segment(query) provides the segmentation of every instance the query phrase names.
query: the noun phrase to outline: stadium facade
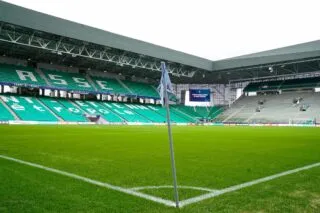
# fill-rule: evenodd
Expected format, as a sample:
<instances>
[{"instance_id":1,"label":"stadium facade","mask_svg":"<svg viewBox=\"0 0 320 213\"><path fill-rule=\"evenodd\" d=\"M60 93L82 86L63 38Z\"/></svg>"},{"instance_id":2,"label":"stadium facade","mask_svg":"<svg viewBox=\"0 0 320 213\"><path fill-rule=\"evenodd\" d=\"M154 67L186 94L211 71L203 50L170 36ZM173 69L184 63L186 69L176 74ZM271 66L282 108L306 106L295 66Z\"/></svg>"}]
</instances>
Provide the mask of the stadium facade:
<instances>
[{"instance_id":1,"label":"stadium facade","mask_svg":"<svg viewBox=\"0 0 320 213\"><path fill-rule=\"evenodd\" d=\"M159 124L165 123L165 110L159 106L159 96L156 89L161 74L160 62L165 61L174 84L175 94L170 97L172 108L171 116L172 122L179 124L212 123L299 124L307 124L314 125L320 123L320 40L272 50L216 61L212 61L188 54L69 21L27 9L0 1L0 118L1 122L20 123L31 122L54 123ZM202 96L207 98L200 100Z\"/></svg>"}]
</instances>

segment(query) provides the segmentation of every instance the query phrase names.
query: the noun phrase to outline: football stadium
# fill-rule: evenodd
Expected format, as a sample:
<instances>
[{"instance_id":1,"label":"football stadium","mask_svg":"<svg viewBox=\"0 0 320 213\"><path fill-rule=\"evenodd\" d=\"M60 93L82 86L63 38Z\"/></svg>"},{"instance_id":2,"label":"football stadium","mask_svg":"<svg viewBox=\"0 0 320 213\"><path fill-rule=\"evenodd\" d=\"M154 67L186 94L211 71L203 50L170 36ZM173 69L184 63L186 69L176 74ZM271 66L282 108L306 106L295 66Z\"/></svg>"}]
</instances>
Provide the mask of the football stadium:
<instances>
[{"instance_id":1,"label":"football stadium","mask_svg":"<svg viewBox=\"0 0 320 213\"><path fill-rule=\"evenodd\" d=\"M146 212L151 213L182 212L320 212L320 53L320 40L214 61L109 32L0 1L0 208L0 212Z\"/></svg>"}]
</instances>

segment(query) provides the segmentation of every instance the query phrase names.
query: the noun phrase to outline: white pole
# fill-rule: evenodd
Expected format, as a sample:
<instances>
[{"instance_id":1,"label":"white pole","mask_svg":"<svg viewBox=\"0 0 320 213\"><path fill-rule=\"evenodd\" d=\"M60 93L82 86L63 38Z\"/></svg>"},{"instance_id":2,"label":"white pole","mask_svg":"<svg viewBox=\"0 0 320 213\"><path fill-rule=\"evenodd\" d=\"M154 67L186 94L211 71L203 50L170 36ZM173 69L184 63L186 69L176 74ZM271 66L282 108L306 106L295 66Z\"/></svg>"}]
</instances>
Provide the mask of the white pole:
<instances>
[{"instance_id":1,"label":"white pole","mask_svg":"<svg viewBox=\"0 0 320 213\"><path fill-rule=\"evenodd\" d=\"M177 179L175 163L174 152L173 141L171 127L170 117L169 102L168 94L167 89L167 83L168 82L164 81L165 98L166 112L167 118L168 134L169 138L170 150L171 163L173 179L174 191L174 195L175 199L176 207L179 208L179 200L177 183Z\"/></svg>"}]
</instances>

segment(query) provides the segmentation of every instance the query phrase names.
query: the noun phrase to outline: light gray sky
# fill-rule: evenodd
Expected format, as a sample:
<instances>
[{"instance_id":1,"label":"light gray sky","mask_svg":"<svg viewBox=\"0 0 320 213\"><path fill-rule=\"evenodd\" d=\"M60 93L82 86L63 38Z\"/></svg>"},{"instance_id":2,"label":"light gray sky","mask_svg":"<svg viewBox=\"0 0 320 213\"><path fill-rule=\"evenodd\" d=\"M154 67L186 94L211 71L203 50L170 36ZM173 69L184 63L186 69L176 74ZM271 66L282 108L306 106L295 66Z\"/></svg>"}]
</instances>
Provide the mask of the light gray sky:
<instances>
[{"instance_id":1,"label":"light gray sky","mask_svg":"<svg viewBox=\"0 0 320 213\"><path fill-rule=\"evenodd\" d=\"M320 39L320 28L319 24L320 16L320 0L314 0L197 0L6 0L9 2L38 11L105 30L177 50L213 60L222 59L295 44Z\"/></svg>"}]
</instances>

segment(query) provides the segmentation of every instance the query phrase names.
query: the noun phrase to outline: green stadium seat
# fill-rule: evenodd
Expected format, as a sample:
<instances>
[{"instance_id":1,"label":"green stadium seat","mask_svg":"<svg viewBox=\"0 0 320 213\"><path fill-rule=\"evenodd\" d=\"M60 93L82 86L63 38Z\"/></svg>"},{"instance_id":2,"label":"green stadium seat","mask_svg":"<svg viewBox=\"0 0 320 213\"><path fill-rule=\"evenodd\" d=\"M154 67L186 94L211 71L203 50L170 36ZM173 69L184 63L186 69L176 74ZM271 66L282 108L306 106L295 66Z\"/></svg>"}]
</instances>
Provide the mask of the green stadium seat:
<instances>
[{"instance_id":1,"label":"green stadium seat","mask_svg":"<svg viewBox=\"0 0 320 213\"><path fill-rule=\"evenodd\" d=\"M72 73L60 71L55 70L41 69L43 72L48 81L51 85L52 87L56 87L64 90L77 91L94 91L95 93L95 88L90 84L84 75L76 73Z\"/></svg>"},{"instance_id":2,"label":"green stadium seat","mask_svg":"<svg viewBox=\"0 0 320 213\"><path fill-rule=\"evenodd\" d=\"M166 117L156 112L145 105L135 104L125 104L125 106L131 110L132 110L146 117L153 122L160 123L166 122Z\"/></svg>"},{"instance_id":3,"label":"green stadium seat","mask_svg":"<svg viewBox=\"0 0 320 213\"><path fill-rule=\"evenodd\" d=\"M208 116L210 119L213 119L220 115L224 110L224 108L219 106L213 106L213 108L212 106Z\"/></svg>"},{"instance_id":4,"label":"green stadium seat","mask_svg":"<svg viewBox=\"0 0 320 213\"><path fill-rule=\"evenodd\" d=\"M33 87L46 86L48 86L47 85L44 79L42 79L40 75L36 72L34 68L5 64L0 64L0 81L1 83L10 85L11 84L23 86L24 85Z\"/></svg>"},{"instance_id":5,"label":"green stadium seat","mask_svg":"<svg viewBox=\"0 0 320 213\"><path fill-rule=\"evenodd\" d=\"M135 95L148 97L153 98L159 98L159 95L155 88L152 85L144 83L128 81L122 81L132 92Z\"/></svg>"},{"instance_id":6,"label":"green stadium seat","mask_svg":"<svg viewBox=\"0 0 320 213\"><path fill-rule=\"evenodd\" d=\"M6 107L0 102L0 121L4 121L15 120L14 116L10 113Z\"/></svg>"},{"instance_id":7,"label":"green stadium seat","mask_svg":"<svg viewBox=\"0 0 320 213\"><path fill-rule=\"evenodd\" d=\"M180 111L185 113L197 119L201 117L195 110L193 107L191 107L183 105L174 105L173 107Z\"/></svg>"},{"instance_id":8,"label":"green stadium seat","mask_svg":"<svg viewBox=\"0 0 320 213\"><path fill-rule=\"evenodd\" d=\"M190 116L192 116L194 120L205 119L212 119L216 117L221 113L223 112L223 108L219 107L220 106L206 107L199 107L201 106L194 107L181 105L178 105L174 106L175 109L189 115Z\"/></svg>"},{"instance_id":9,"label":"green stadium seat","mask_svg":"<svg viewBox=\"0 0 320 213\"><path fill-rule=\"evenodd\" d=\"M180 117L186 120L191 123L195 122L198 120L193 117L183 112L182 112L176 108L171 107L170 110L171 110Z\"/></svg>"},{"instance_id":10,"label":"green stadium seat","mask_svg":"<svg viewBox=\"0 0 320 213\"><path fill-rule=\"evenodd\" d=\"M211 110L206 107L197 107L199 106L195 107L195 109L196 113L197 113L199 114L201 118L208 118L208 116L210 111Z\"/></svg>"},{"instance_id":11,"label":"green stadium seat","mask_svg":"<svg viewBox=\"0 0 320 213\"><path fill-rule=\"evenodd\" d=\"M101 115L106 121L111 122L123 122L123 119L119 116L113 112L108 109L107 109L98 102L89 101L75 100L74 103L76 104L84 111L88 114L91 115Z\"/></svg>"},{"instance_id":12,"label":"green stadium seat","mask_svg":"<svg viewBox=\"0 0 320 213\"><path fill-rule=\"evenodd\" d=\"M49 111L41 104L37 98L33 97L11 96L0 96L5 103L14 111L21 120L28 121L58 121L58 119Z\"/></svg>"},{"instance_id":13,"label":"green stadium seat","mask_svg":"<svg viewBox=\"0 0 320 213\"><path fill-rule=\"evenodd\" d=\"M84 117L85 112L76 105L76 104L69 100L65 99L57 99L59 103L65 107L66 109L72 113L77 115L78 116Z\"/></svg>"},{"instance_id":14,"label":"green stadium seat","mask_svg":"<svg viewBox=\"0 0 320 213\"><path fill-rule=\"evenodd\" d=\"M136 122L147 123L151 123L151 121L145 117L132 110L126 106L125 105L124 103L115 103L101 102L102 105L106 108L115 113L122 118L128 122Z\"/></svg>"},{"instance_id":15,"label":"green stadium seat","mask_svg":"<svg viewBox=\"0 0 320 213\"><path fill-rule=\"evenodd\" d=\"M118 80L114 79L104 78L100 77L90 76L95 85L99 92L100 91L115 94L130 94L130 92L119 83Z\"/></svg>"},{"instance_id":16,"label":"green stadium seat","mask_svg":"<svg viewBox=\"0 0 320 213\"><path fill-rule=\"evenodd\" d=\"M87 120L84 116L78 113L74 113L73 111L75 110L70 110L59 102L60 101L50 98L39 98L40 101L45 104L48 108L65 121L72 122L86 122Z\"/></svg>"},{"instance_id":17,"label":"green stadium seat","mask_svg":"<svg viewBox=\"0 0 320 213\"><path fill-rule=\"evenodd\" d=\"M188 123L190 122L189 119L184 119L186 118L181 117L173 111L171 109L170 114L170 118L171 122L180 123ZM148 107L151 109L164 117L166 117L166 109L158 105L149 105Z\"/></svg>"}]
</instances>

